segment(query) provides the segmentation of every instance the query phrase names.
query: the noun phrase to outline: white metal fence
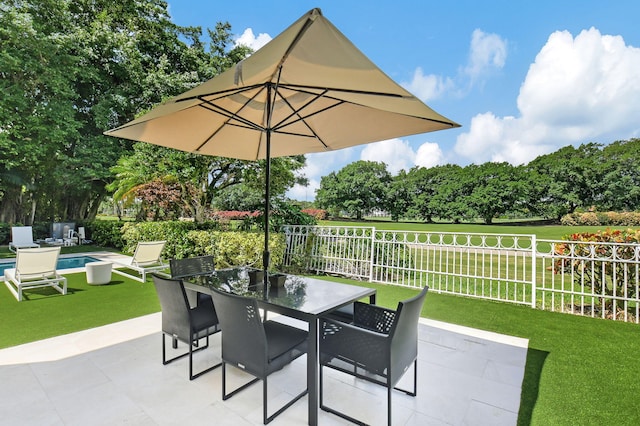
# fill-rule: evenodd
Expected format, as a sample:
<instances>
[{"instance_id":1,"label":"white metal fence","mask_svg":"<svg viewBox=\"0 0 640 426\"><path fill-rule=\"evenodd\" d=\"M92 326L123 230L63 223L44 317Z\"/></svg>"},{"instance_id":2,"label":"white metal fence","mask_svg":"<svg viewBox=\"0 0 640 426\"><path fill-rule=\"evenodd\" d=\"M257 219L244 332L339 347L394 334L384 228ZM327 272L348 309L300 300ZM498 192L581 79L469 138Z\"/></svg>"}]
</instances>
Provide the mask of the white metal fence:
<instances>
[{"instance_id":1,"label":"white metal fence","mask_svg":"<svg viewBox=\"0 0 640 426\"><path fill-rule=\"evenodd\" d=\"M420 288L427 284L432 291L527 305L536 308L639 323L640 246L632 244L587 243L545 240L537 240L535 235L396 231L380 230L370 227L285 226L284 230L287 240L284 264L289 267L295 267L320 273L336 274L367 281Z\"/></svg>"}]
</instances>

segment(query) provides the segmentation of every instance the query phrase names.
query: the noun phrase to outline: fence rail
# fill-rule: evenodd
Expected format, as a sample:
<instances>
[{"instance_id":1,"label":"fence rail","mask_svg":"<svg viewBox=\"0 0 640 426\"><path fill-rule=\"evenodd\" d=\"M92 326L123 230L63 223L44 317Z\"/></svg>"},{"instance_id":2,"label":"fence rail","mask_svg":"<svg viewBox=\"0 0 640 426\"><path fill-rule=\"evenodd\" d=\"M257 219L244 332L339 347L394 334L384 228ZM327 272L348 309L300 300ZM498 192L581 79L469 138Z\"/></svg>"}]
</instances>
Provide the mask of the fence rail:
<instances>
[{"instance_id":1,"label":"fence rail","mask_svg":"<svg viewBox=\"0 0 640 426\"><path fill-rule=\"evenodd\" d=\"M397 231L377 230L373 227L284 226L287 242L284 265L321 273L335 274L369 281L418 288L428 285L433 291L531 306L535 308L638 323L640 316L640 246L631 244L589 243L548 240L538 240L535 235Z\"/></svg>"}]
</instances>

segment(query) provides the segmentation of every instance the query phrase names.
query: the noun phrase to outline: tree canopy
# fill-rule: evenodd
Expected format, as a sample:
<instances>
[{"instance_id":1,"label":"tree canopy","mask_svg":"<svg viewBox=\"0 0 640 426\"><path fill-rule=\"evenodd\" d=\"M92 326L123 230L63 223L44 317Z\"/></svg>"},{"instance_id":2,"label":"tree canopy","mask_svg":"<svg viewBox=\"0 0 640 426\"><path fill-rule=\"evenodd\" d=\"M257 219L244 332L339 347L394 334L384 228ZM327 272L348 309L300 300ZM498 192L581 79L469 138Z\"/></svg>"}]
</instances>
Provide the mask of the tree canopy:
<instances>
[{"instance_id":1,"label":"tree canopy","mask_svg":"<svg viewBox=\"0 0 640 426\"><path fill-rule=\"evenodd\" d=\"M566 146L552 153L540 156L526 165L516 166L506 163L489 162L477 165L473 164L464 167L450 164L430 168L414 167L408 172L402 171L390 180L384 163L355 162L323 178L315 202L335 214L345 213L358 218L376 209L385 209L395 221L400 218L417 219L430 222L435 219L453 221L482 219L486 224L501 216L558 218L577 209L589 209L631 211L640 209L640 138L625 141L617 141L607 145L589 143L578 146Z\"/></svg>"},{"instance_id":2,"label":"tree canopy","mask_svg":"<svg viewBox=\"0 0 640 426\"><path fill-rule=\"evenodd\" d=\"M251 51L245 46L232 46L231 29L229 23L217 22L214 29L207 29L208 43L204 41L201 27L179 27L171 21L165 0L125 0L116 2L105 0L64 0L30 1L4 0L0 6L0 88L4 96L0 99L0 221L30 223L37 219L47 220L94 217L100 202L108 192L105 186L114 180L113 166L128 164L120 157L134 155L131 142L103 136L103 131L122 124L166 98L184 91L216 75L247 55ZM176 161L188 160L198 171L207 168L185 154L168 154ZM140 184L140 170L130 170L127 182ZM116 187L122 191L127 186L117 182Z\"/></svg>"},{"instance_id":3,"label":"tree canopy","mask_svg":"<svg viewBox=\"0 0 640 426\"><path fill-rule=\"evenodd\" d=\"M365 213L375 210L387 207L387 187L392 182L392 178L384 163L360 160L349 164L339 171L330 174L322 178L320 188L317 193L316 200L319 207L346 212L360 220Z\"/></svg>"}]
</instances>

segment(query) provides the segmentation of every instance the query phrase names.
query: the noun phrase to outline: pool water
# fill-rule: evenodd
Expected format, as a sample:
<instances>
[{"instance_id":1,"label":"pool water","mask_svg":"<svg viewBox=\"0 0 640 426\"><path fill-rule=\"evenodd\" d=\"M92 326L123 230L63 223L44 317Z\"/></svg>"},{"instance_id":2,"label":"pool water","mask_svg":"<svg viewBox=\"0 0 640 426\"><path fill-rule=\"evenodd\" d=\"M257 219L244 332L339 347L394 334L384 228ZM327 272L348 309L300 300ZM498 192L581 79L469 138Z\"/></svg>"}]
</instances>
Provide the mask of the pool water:
<instances>
[{"instance_id":1,"label":"pool water","mask_svg":"<svg viewBox=\"0 0 640 426\"><path fill-rule=\"evenodd\" d=\"M88 263L99 261L99 259L93 257L87 256L75 256L71 257L59 258L57 264L57 269L64 269L79 268L84 267ZM10 269L15 267L15 262L2 262L0 265L0 276L4 276L4 269Z\"/></svg>"}]
</instances>

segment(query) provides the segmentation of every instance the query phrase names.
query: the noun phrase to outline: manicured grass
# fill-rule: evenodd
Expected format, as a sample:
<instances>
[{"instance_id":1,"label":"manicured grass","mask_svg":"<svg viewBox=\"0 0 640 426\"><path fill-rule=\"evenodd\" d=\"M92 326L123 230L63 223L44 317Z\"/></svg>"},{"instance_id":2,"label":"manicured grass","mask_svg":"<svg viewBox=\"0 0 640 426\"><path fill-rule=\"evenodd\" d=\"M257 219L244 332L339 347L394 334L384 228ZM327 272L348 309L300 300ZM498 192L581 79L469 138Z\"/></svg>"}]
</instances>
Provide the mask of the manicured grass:
<instances>
[{"instance_id":1,"label":"manicured grass","mask_svg":"<svg viewBox=\"0 0 640 426\"><path fill-rule=\"evenodd\" d=\"M5 286L4 282L0 283L0 348L7 347L108 324L160 311L160 306L153 284L149 281L144 284L118 275L112 275L113 280L109 285L96 286L87 284L85 273L66 274L68 281L68 295L63 295L50 288L35 289L24 292L27 299L19 303Z\"/></svg>"},{"instance_id":2,"label":"manicured grass","mask_svg":"<svg viewBox=\"0 0 640 426\"><path fill-rule=\"evenodd\" d=\"M468 223L455 224L451 223L430 223L378 221L369 220L365 221L320 221L319 225L326 226L371 226L377 229L404 231L447 232L506 234L519 234L536 235L538 239L558 240L568 234L579 232L593 232L606 229L606 226L574 226L552 225L540 225L535 222L523 222L516 225L504 223L499 223L491 225ZM627 227L610 227L613 228L625 229Z\"/></svg>"}]
</instances>

